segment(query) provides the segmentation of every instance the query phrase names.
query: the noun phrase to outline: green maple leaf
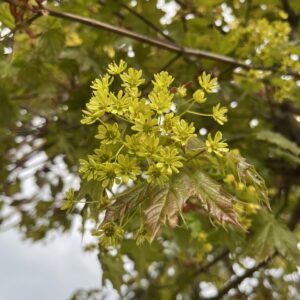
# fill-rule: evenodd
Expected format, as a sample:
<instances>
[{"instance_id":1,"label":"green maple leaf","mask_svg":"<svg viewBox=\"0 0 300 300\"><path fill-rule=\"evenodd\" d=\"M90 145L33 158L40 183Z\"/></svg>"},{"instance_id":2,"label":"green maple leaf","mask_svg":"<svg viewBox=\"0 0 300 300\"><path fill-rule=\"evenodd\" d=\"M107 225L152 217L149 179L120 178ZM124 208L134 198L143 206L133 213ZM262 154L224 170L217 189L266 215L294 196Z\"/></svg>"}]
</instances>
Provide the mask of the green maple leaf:
<instances>
[{"instance_id":1,"label":"green maple leaf","mask_svg":"<svg viewBox=\"0 0 300 300\"><path fill-rule=\"evenodd\" d=\"M102 284L104 285L106 279L110 280L114 288L120 291L120 288L123 283L122 277L126 272L124 269L124 265L123 261L120 256L115 257L110 255L106 253L99 255L99 260L100 260L103 273L102 276Z\"/></svg>"},{"instance_id":2,"label":"green maple leaf","mask_svg":"<svg viewBox=\"0 0 300 300\"><path fill-rule=\"evenodd\" d=\"M270 256L276 251L288 259L297 260L299 263L300 253L296 246L298 242L296 236L282 223L278 220L271 214L266 211L262 210L257 214L254 220L254 229L256 229L253 235L250 239L248 243L248 248L245 252L251 255L254 255L257 260L260 261L264 260Z\"/></svg>"}]
</instances>

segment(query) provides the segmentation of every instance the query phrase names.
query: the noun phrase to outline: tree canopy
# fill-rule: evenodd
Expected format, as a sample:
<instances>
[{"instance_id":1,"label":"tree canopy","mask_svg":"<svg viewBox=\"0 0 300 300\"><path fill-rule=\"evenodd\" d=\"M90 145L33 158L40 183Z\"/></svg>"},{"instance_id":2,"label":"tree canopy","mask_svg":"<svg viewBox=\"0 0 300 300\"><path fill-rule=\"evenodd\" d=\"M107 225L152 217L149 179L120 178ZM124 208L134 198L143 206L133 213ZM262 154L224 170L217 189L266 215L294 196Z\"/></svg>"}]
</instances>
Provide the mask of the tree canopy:
<instances>
[{"instance_id":1,"label":"tree canopy","mask_svg":"<svg viewBox=\"0 0 300 300\"><path fill-rule=\"evenodd\" d=\"M12 227L20 231L24 237L34 242L44 239L50 231L68 232L76 218L82 219L81 233L95 236L93 243L83 245L85 250L97 252L104 286L110 281L122 299L300 299L299 271L300 205L300 55L299 38L300 2L289 0L130 0L75 0L71 1L1 0L0 5L0 154L0 228ZM107 299L100 286L96 290L75 292L71 299Z\"/></svg>"}]
</instances>

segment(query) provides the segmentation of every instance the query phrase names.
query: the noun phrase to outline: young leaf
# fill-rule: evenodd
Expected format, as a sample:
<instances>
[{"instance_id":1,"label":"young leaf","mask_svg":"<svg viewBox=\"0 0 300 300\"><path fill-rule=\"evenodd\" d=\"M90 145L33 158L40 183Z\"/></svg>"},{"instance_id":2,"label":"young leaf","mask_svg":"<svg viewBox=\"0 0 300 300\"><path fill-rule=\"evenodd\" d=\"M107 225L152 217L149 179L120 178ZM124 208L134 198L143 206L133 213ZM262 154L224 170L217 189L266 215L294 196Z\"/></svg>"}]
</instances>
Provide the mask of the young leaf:
<instances>
[{"instance_id":1,"label":"young leaf","mask_svg":"<svg viewBox=\"0 0 300 300\"><path fill-rule=\"evenodd\" d=\"M191 198L195 199L200 202L202 209L208 213L208 215L214 218L218 221L222 223L229 223L238 226L240 226L237 219L237 216L233 208L232 204L236 201L235 197L224 190L221 185L214 180L206 174L198 170L189 170L188 172L191 179L192 183L193 192Z\"/></svg>"},{"instance_id":2,"label":"young leaf","mask_svg":"<svg viewBox=\"0 0 300 300\"><path fill-rule=\"evenodd\" d=\"M247 185L253 185L255 188L261 202L265 204L269 208L268 191L264 179L258 174L253 165L249 164L243 157L236 155L231 152L226 154L226 164L231 173L236 175L239 180L243 183Z\"/></svg>"},{"instance_id":3,"label":"young leaf","mask_svg":"<svg viewBox=\"0 0 300 300\"><path fill-rule=\"evenodd\" d=\"M150 199L150 205L146 208L145 213L146 218L145 222L148 227L151 234L150 237L150 243L154 240L157 234L161 224L167 221L171 226L175 226L177 223L177 216L182 207L187 200L191 196L188 189L190 182L188 175L182 172L178 176L174 176L174 179L164 186L152 186L149 197Z\"/></svg>"},{"instance_id":4,"label":"young leaf","mask_svg":"<svg viewBox=\"0 0 300 300\"><path fill-rule=\"evenodd\" d=\"M148 187L144 184L141 184L127 190L123 193L117 196L116 200L115 201L112 205L108 207L105 213L105 217L101 225L101 226L106 223L109 222L116 222L114 221L119 220L121 221L131 213L133 209L135 209L145 198L147 191Z\"/></svg>"},{"instance_id":5,"label":"young leaf","mask_svg":"<svg viewBox=\"0 0 300 300\"><path fill-rule=\"evenodd\" d=\"M222 223L230 223L239 226L236 214L233 208L232 203L236 200L233 196L229 194L214 180L204 173L198 170L184 170L172 179L169 184L163 187L154 186L150 192L150 204L145 211L147 224L151 233L150 240L152 242L157 234L161 224L168 222L170 226L175 226L177 223L178 214L181 210L184 204L190 199L197 202L202 209L210 216Z\"/></svg>"},{"instance_id":6,"label":"young leaf","mask_svg":"<svg viewBox=\"0 0 300 300\"><path fill-rule=\"evenodd\" d=\"M77 201L79 201L84 198L88 198L88 200L94 201L98 201L99 199L99 204L102 198L103 190L103 189L101 185L98 181L90 180L92 181L83 181L81 184L81 186L78 194L76 198Z\"/></svg>"},{"instance_id":7,"label":"young leaf","mask_svg":"<svg viewBox=\"0 0 300 300\"><path fill-rule=\"evenodd\" d=\"M297 168L300 164L300 156L296 156L289 152L288 151L277 148L273 148L271 149L270 150L270 155L274 156L277 158L281 158L288 162L292 167Z\"/></svg>"}]
</instances>

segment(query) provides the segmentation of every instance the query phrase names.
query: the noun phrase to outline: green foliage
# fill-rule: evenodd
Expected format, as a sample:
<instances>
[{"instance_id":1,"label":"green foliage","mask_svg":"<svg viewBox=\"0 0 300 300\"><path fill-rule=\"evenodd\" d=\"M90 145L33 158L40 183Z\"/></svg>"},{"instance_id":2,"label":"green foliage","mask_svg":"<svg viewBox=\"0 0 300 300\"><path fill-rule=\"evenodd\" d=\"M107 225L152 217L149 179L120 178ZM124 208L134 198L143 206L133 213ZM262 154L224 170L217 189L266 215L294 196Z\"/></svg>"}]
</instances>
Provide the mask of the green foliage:
<instances>
[{"instance_id":1,"label":"green foliage","mask_svg":"<svg viewBox=\"0 0 300 300\"><path fill-rule=\"evenodd\" d=\"M236 199L228 193L216 182L193 165L194 160L203 160L210 161L215 153L219 158L219 169L223 163L226 173L226 161L230 164L235 163L228 155L225 159L222 154L229 151L227 143L222 141L222 134L219 130L213 139L209 132L205 147L200 151L186 151L186 144L196 136L193 123L189 124L184 118L194 104L199 103L193 98L185 100L185 96L181 94L179 98L170 93L170 86L175 79L164 71L154 75L153 88L148 97L148 101L141 97L139 86L145 81L142 77L142 71L131 68L126 72L127 65L123 60L119 64L113 63L108 66L108 73L121 77L119 82L122 88L115 95L110 89L114 81L119 81L119 77L111 77L107 74L93 82L92 86L95 90L82 119L82 123L90 125L99 121L98 132L95 137L101 141L100 147L94 151L94 155L89 155L87 160L80 160L81 167L79 171L85 179L99 181L101 186L105 189L107 194L112 192L112 188L121 184L126 187L130 179L135 186L119 196L114 194L112 205L107 209L104 221L97 231L101 246L116 246L120 240L122 231L121 226L126 230L126 224L137 211L140 219L139 229L145 223L150 243L155 239L162 223L167 223L174 228L178 222L178 217L187 201L195 202L198 207L222 224L232 224L240 226L233 205ZM265 196L261 200L267 203L263 181L247 163L240 158L236 172L239 180L251 185L257 195ZM204 72L199 78L200 85L209 93L213 93L218 87L216 78L212 79ZM213 118L222 125L227 119L224 115L228 110L224 108L219 108L219 103L213 110ZM191 102L186 109L179 109L185 102ZM143 108L143 114L135 112L137 107ZM172 111L174 105L179 108ZM136 101L141 103L136 107ZM99 206L99 212L103 209Z\"/></svg>"},{"instance_id":2,"label":"green foliage","mask_svg":"<svg viewBox=\"0 0 300 300\"><path fill-rule=\"evenodd\" d=\"M275 219L272 215L266 212L262 211L255 217L254 223L256 222L255 226L260 228L249 240L249 246L247 250L250 253L255 253L256 258L261 261L266 259L274 253L277 252L288 259L291 259L292 263L299 264L299 252L297 248L297 239L294 234L291 233L286 226L279 221Z\"/></svg>"},{"instance_id":3,"label":"green foliage","mask_svg":"<svg viewBox=\"0 0 300 300\"><path fill-rule=\"evenodd\" d=\"M95 242L83 247L92 252L98 248L104 286L110 281L122 299L193 299L206 298L204 283L215 286L224 299L297 299L300 294L299 285L291 279L300 255L296 246L299 239L299 173L300 163L299 82L300 62L299 57L300 1L246 0L117 1L64 1L14 1L16 5L0 1L0 230L12 224L27 239L38 241L46 238L51 231L68 232L76 219L81 218L81 234L94 234ZM77 292L72 299L96 298L97 290ZM250 277L254 277L258 284L242 282L237 265ZM109 299L102 286L97 298ZM28 178L34 183L30 194L25 185ZM249 255L259 267L249 268ZM106 33L97 21L108 23ZM125 28L137 34L128 34Z\"/></svg>"},{"instance_id":4,"label":"green foliage","mask_svg":"<svg viewBox=\"0 0 300 300\"><path fill-rule=\"evenodd\" d=\"M300 156L300 148L293 142L281 135L281 134L270 131L261 131L256 134L256 138L259 140L263 141L272 145L274 145L283 150L289 151L292 154L296 156Z\"/></svg>"}]
</instances>

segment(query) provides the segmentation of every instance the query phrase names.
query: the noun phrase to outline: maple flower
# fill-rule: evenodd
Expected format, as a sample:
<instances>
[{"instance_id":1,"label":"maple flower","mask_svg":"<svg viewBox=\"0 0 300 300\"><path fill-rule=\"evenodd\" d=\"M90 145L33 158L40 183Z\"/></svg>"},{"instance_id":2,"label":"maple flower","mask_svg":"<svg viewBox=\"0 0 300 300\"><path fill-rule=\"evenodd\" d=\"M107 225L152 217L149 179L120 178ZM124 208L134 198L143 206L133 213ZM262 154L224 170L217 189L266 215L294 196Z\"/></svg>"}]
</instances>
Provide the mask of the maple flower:
<instances>
[{"instance_id":1,"label":"maple flower","mask_svg":"<svg viewBox=\"0 0 300 300\"><path fill-rule=\"evenodd\" d=\"M219 130L215 135L214 139L212 138L210 133L209 133L206 141L207 151L210 153L214 152L217 156L222 157L223 155L221 154L229 151L228 146L228 144L223 141L222 140L222 134Z\"/></svg>"},{"instance_id":2,"label":"maple flower","mask_svg":"<svg viewBox=\"0 0 300 300\"><path fill-rule=\"evenodd\" d=\"M177 95L180 97L185 97L187 94L187 88L183 85L181 86L179 86L176 91Z\"/></svg>"},{"instance_id":3,"label":"maple flower","mask_svg":"<svg viewBox=\"0 0 300 300\"><path fill-rule=\"evenodd\" d=\"M156 184L161 185L165 184L169 179L165 171L155 165L150 165L148 169L145 173L146 177L148 183L152 183Z\"/></svg>"},{"instance_id":4,"label":"maple flower","mask_svg":"<svg viewBox=\"0 0 300 300\"><path fill-rule=\"evenodd\" d=\"M135 98L130 103L128 108L129 114L129 119L134 121L135 119L139 117L140 114L146 116L150 118L153 114L154 112L151 110L150 105L146 104L146 103L145 99L141 99Z\"/></svg>"},{"instance_id":5,"label":"maple flower","mask_svg":"<svg viewBox=\"0 0 300 300\"><path fill-rule=\"evenodd\" d=\"M112 75L117 75L123 72L127 67L127 63L125 61L121 60L120 60L119 64L117 64L114 62L108 65L107 72Z\"/></svg>"},{"instance_id":6,"label":"maple flower","mask_svg":"<svg viewBox=\"0 0 300 300\"><path fill-rule=\"evenodd\" d=\"M93 82L91 87L94 89L93 95L89 102L86 105L87 110L83 110L83 117L80 123L89 125L93 123L104 115L105 113L110 112L110 108L112 103L110 98L108 96L109 90L109 86L112 82L112 78L108 75L104 75L101 79L97 79Z\"/></svg>"},{"instance_id":7,"label":"maple flower","mask_svg":"<svg viewBox=\"0 0 300 300\"><path fill-rule=\"evenodd\" d=\"M97 158L97 161L101 163L108 161L113 157L113 150L111 146L112 145L102 144L99 148L94 150L95 153Z\"/></svg>"},{"instance_id":8,"label":"maple flower","mask_svg":"<svg viewBox=\"0 0 300 300\"><path fill-rule=\"evenodd\" d=\"M146 134L159 131L158 122L158 120L154 118L155 119L151 119L149 116L145 116L141 114L140 114L138 118L135 121L134 119L135 125L131 126L132 130L133 130L146 133Z\"/></svg>"},{"instance_id":9,"label":"maple flower","mask_svg":"<svg viewBox=\"0 0 300 300\"><path fill-rule=\"evenodd\" d=\"M79 173L81 173L83 178L87 179L88 181L92 179L96 179L98 175L99 164L97 164L96 159L97 158L93 155L88 155L88 160L80 159L79 162L80 164Z\"/></svg>"},{"instance_id":10,"label":"maple flower","mask_svg":"<svg viewBox=\"0 0 300 300\"><path fill-rule=\"evenodd\" d=\"M176 141L180 143L182 146L186 145L187 141L191 138L196 136L196 134L194 134L195 130L193 123L188 124L184 119L181 120L172 127L174 135L171 138Z\"/></svg>"},{"instance_id":11,"label":"maple flower","mask_svg":"<svg viewBox=\"0 0 300 300\"><path fill-rule=\"evenodd\" d=\"M212 115L215 121L219 123L220 125L224 125L224 123L228 121L226 114L228 111L229 110L225 107L220 107L220 103L215 106L213 106L212 113Z\"/></svg>"},{"instance_id":12,"label":"maple flower","mask_svg":"<svg viewBox=\"0 0 300 300\"><path fill-rule=\"evenodd\" d=\"M132 154L136 154L138 151L142 142L141 135L139 134L134 134L130 135L126 135L125 138L125 145L128 149L128 153Z\"/></svg>"},{"instance_id":13,"label":"maple flower","mask_svg":"<svg viewBox=\"0 0 300 300\"><path fill-rule=\"evenodd\" d=\"M256 214L258 210L260 210L261 207L257 204L253 203L248 203L246 206L246 212L249 214Z\"/></svg>"},{"instance_id":14,"label":"maple flower","mask_svg":"<svg viewBox=\"0 0 300 300\"><path fill-rule=\"evenodd\" d=\"M122 179L125 184L130 180L128 179L135 180L136 180L138 175L142 174L141 173L141 170L139 166L137 166L137 162L136 159L132 158L131 158L127 155L120 154L118 157L119 168L118 168L116 172L118 176L122 178Z\"/></svg>"},{"instance_id":15,"label":"maple flower","mask_svg":"<svg viewBox=\"0 0 300 300\"><path fill-rule=\"evenodd\" d=\"M109 124L103 125L99 125L98 128L98 134L94 137L103 141L101 142L104 144L114 144L118 142L120 138L120 133L119 128L117 123L112 124L114 125Z\"/></svg>"},{"instance_id":16,"label":"maple flower","mask_svg":"<svg viewBox=\"0 0 300 300\"><path fill-rule=\"evenodd\" d=\"M166 114L165 114L163 119L163 123L162 126L165 133L168 134L172 132L173 126L174 126L179 122L180 118L179 116L175 116L173 112L170 113Z\"/></svg>"},{"instance_id":17,"label":"maple flower","mask_svg":"<svg viewBox=\"0 0 300 300\"><path fill-rule=\"evenodd\" d=\"M172 148L168 146L164 148L161 148L159 154L161 154L156 157L158 161L157 165L156 166L166 172L169 176L172 175L172 172L179 173L179 168L183 167L183 164L179 161L183 158L179 155L178 156L178 151L176 148Z\"/></svg>"},{"instance_id":18,"label":"maple flower","mask_svg":"<svg viewBox=\"0 0 300 300\"><path fill-rule=\"evenodd\" d=\"M99 168L98 174L98 178L102 183L102 187L107 187L111 188L115 182L120 184L120 180L117 179L119 171L119 166L117 163L113 163L107 162L105 163L100 165Z\"/></svg>"},{"instance_id":19,"label":"maple flower","mask_svg":"<svg viewBox=\"0 0 300 300\"><path fill-rule=\"evenodd\" d=\"M125 95L121 89L116 96L114 93L110 93L109 96L111 100L111 111L113 114L122 115L128 110L129 102L129 98L126 94Z\"/></svg>"},{"instance_id":20,"label":"maple flower","mask_svg":"<svg viewBox=\"0 0 300 300\"><path fill-rule=\"evenodd\" d=\"M100 228L100 229L93 232L93 235L99 237L100 239L100 245L105 249L109 247L109 246L116 247L124 237L124 231L121 227L116 225L115 223L109 222L105 224Z\"/></svg>"},{"instance_id":21,"label":"maple flower","mask_svg":"<svg viewBox=\"0 0 300 300\"><path fill-rule=\"evenodd\" d=\"M152 81L154 88L153 90L156 91L164 89L167 89L171 84L174 80L174 79L168 72L164 71L161 72L157 74L154 74L154 79L156 80L152 80Z\"/></svg>"},{"instance_id":22,"label":"maple flower","mask_svg":"<svg viewBox=\"0 0 300 300\"><path fill-rule=\"evenodd\" d=\"M201 76L198 77L198 79L199 83L204 90L209 93L213 93L214 92L218 89L219 85L218 86L217 78L211 78L211 76L210 74L206 74L206 72L203 72Z\"/></svg>"},{"instance_id":23,"label":"maple flower","mask_svg":"<svg viewBox=\"0 0 300 300\"><path fill-rule=\"evenodd\" d=\"M203 251L206 253L208 253L212 251L213 249L213 247L211 243L205 243L203 246Z\"/></svg>"},{"instance_id":24,"label":"maple flower","mask_svg":"<svg viewBox=\"0 0 300 300\"><path fill-rule=\"evenodd\" d=\"M93 81L91 87L94 91L94 93L97 92L95 93L99 92L104 94L107 95L109 91L109 87L112 83L114 80L114 78L108 74L105 74L105 75L101 77L101 79L98 78Z\"/></svg>"},{"instance_id":25,"label":"maple flower","mask_svg":"<svg viewBox=\"0 0 300 300\"><path fill-rule=\"evenodd\" d=\"M195 102L200 103L200 104L205 102L208 99L206 99L204 91L200 89L199 89L195 91L193 95L193 98Z\"/></svg>"},{"instance_id":26,"label":"maple flower","mask_svg":"<svg viewBox=\"0 0 300 300\"><path fill-rule=\"evenodd\" d=\"M206 232L202 231L200 231L197 236L197 240L200 242L205 242L207 240L207 236L208 236Z\"/></svg>"},{"instance_id":27,"label":"maple flower","mask_svg":"<svg viewBox=\"0 0 300 300\"><path fill-rule=\"evenodd\" d=\"M145 79L141 78L142 76L142 70L136 70L132 68L129 68L127 73L122 73L120 76L123 82L122 86L131 88L132 87L137 87L145 82Z\"/></svg>"},{"instance_id":28,"label":"maple flower","mask_svg":"<svg viewBox=\"0 0 300 300\"><path fill-rule=\"evenodd\" d=\"M158 154L162 146L158 144L160 143L160 141L159 137L158 137L153 134L149 135L143 134L141 135L140 136L140 142L139 147L137 151L137 155L143 157L152 158Z\"/></svg>"},{"instance_id":29,"label":"maple flower","mask_svg":"<svg viewBox=\"0 0 300 300\"><path fill-rule=\"evenodd\" d=\"M152 92L149 94L149 98L151 102L150 105L151 108L156 111L160 115L170 110L171 104L172 106L172 100L173 96L167 89L165 90L161 90L156 92Z\"/></svg>"},{"instance_id":30,"label":"maple flower","mask_svg":"<svg viewBox=\"0 0 300 300\"><path fill-rule=\"evenodd\" d=\"M67 210L73 207L75 200L75 193L74 188L70 188L68 192L66 192L65 197L65 199L62 206L61 207L62 210Z\"/></svg>"},{"instance_id":31,"label":"maple flower","mask_svg":"<svg viewBox=\"0 0 300 300\"><path fill-rule=\"evenodd\" d=\"M222 180L228 184L231 184L235 182L235 178L233 174L227 174L225 178Z\"/></svg>"},{"instance_id":32,"label":"maple flower","mask_svg":"<svg viewBox=\"0 0 300 300\"><path fill-rule=\"evenodd\" d=\"M135 234L134 237L136 241L136 244L139 245L143 244L147 239L148 235L148 232L146 228L144 227L142 227L138 229Z\"/></svg>"}]
</instances>

